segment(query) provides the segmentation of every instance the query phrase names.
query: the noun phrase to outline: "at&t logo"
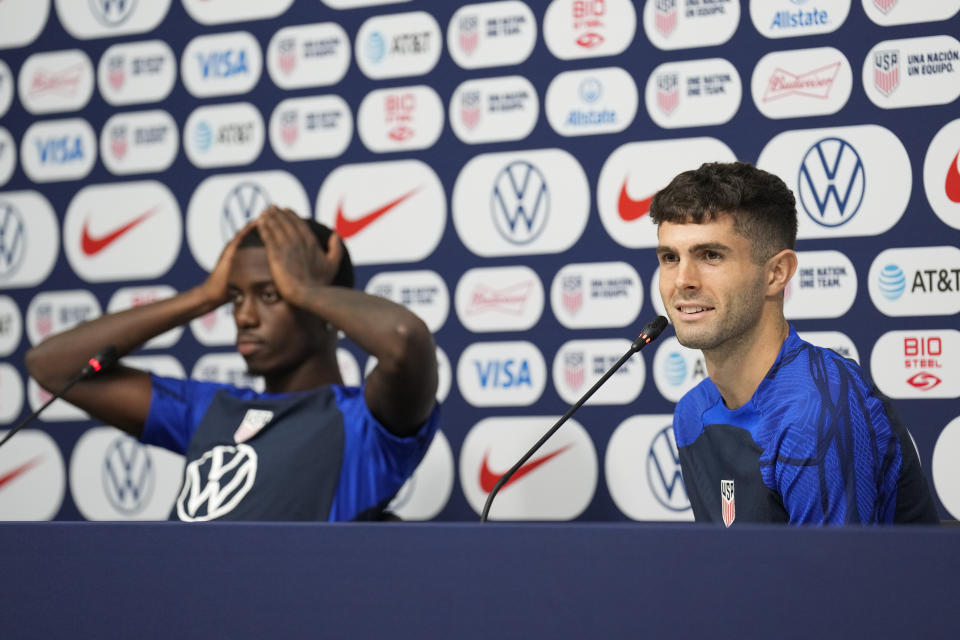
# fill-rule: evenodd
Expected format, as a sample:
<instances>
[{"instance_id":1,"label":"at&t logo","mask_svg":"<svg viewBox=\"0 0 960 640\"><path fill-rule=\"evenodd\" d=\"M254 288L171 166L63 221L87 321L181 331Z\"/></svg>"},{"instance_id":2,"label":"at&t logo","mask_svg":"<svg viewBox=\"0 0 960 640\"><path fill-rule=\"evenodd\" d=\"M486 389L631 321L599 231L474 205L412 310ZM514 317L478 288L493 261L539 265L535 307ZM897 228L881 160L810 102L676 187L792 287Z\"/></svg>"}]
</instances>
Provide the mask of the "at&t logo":
<instances>
[{"instance_id":1,"label":"at&t logo","mask_svg":"<svg viewBox=\"0 0 960 640\"><path fill-rule=\"evenodd\" d=\"M125 515L139 514L149 502L154 488L156 474L153 462L147 448L138 442L127 436L120 436L115 439L108 448L103 459L102 478L104 493L110 503L116 510Z\"/></svg>"},{"instance_id":2,"label":"at&t logo","mask_svg":"<svg viewBox=\"0 0 960 640\"><path fill-rule=\"evenodd\" d=\"M890 300L896 300L902 297L906 287L906 281L905 274L899 266L894 264L889 264L884 267L881 272L878 279L880 291L884 297Z\"/></svg>"},{"instance_id":3,"label":"at&t logo","mask_svg":"<svg viewBox=\"0 0 960 640\"><path fill-rule=\"evenodd\" d=\"M545 177L535 165L525 161L515 161L506 166L496 178L491 199L491 212L496 228L505 239L515 244L526 244L535 239L546 226L550 210L550 196Z\"/></svg>"},{"instance_id":4,"label":"at&t logo","mask_svg":"<svg viewBox=\"0 0 960 640\"><path fill-rule=\"evenodd\" d=\"M800 202L808 216L819 225L830 227L843 225L856 215L863 201L866 188L866 178L864 165L858 152L851 144L840 138L833 137L820 140L809 149L802 160L798 180L798 194Z\"/></svg>"}]
</instances>

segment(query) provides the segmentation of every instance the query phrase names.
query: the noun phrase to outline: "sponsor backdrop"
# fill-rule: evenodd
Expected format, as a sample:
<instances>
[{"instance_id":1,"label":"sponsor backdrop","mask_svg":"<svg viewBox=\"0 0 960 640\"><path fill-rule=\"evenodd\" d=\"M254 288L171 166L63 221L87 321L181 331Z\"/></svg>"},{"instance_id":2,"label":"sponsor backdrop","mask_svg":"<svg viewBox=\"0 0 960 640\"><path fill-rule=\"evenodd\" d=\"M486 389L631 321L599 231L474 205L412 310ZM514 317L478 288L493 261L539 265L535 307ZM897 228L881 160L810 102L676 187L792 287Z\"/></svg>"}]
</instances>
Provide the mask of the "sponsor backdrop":
<instances>
[{"instance_id":1,"label":"sponsor backdrop","mask_svg":"<svg viewBox=\"0 0 960 640\"><path fill-rule=\"evenodd\" d=\"M45 337L101 314L173 295L204 279L228 237L273 202L335 227L354 254L361 288L407 306L422 317L437 337L444 425L422 466L394 500L394 510L407 519L474 520L495 480L623 352L645 322L663 310L657 287L656 231L648 216L650 197L676 173L708 161L742 159L779 174L798 195L800 268L786 294L786 313L804 337L859 361L897 405L912 433L945 518L960 516L960 248L959 0L512 0L467 4L430 0L0 0L0 430L15 423L49 398L24 372L24 352ZM701 355L682 348L669 332L626 365L505 487L491 513L494 519L691 520L670 426L674 402L706 375ZM176 496L183 461L168 452L146 448L60 401L0 452L0 519L164 519ZM230 308L223 308L151 341L130 362L156 372L254 385L236 352ZM355 384L375 364L346 340L339 355L346 380Z\"/></svg>"}]
</instances>

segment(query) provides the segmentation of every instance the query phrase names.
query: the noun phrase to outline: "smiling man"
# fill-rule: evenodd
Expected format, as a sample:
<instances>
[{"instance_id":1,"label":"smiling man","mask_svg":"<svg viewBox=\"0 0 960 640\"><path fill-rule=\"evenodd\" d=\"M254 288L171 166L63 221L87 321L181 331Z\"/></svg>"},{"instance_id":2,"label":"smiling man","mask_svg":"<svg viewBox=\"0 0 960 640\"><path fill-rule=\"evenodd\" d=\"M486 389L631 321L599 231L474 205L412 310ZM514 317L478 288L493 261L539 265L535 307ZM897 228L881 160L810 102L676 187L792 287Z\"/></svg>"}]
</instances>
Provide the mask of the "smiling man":
<instances>
[{"instance_id":1,"label":"smiling man","mask_svg":"<svg viewBox=\"0 0 960 640\"><path fill-rule=\"evenodd\" d=\"M783 314L783 292L798 266L794 249L797 230L795 198L782 179L740 162L703 164L698 170L683 172L655 196L650 211L657 228L661 296L681 345L702 350L709 377L681 398L674 415L674 429L686 488L697 522L776 522L830 524L936 523L939 519L913 442L888 402L865 377L857 363L801 340Z\"/></svg>"},{"instance_id":2,"label":"smiling man","mask_svg":"<svg viewBox=\"0 0 960 640\"><path fill-rule=\"evenodd\" d=\"M321 224L301 219L291 211L271 207L230 240L206 282L175 297L99 318L52 337L29 351L25 362L30 373L46 390L57 391L86 363L88 356L112 344L122 356L162 333L232 301L238 348L251 374L264 377L266 393L217 383L164 378L122 365L75 385L64 397L105 424L112 424L149 443L186 455L184 480L171 517L186 520L343 520L376 518L420 462L438 426L436 357L433 339L425 324L407 309L390 301L353 290L353 271L349 256L339 237ZM339 330L379 361L361 387L344 387L336 357Z\"/></svg>"}]
</instances>

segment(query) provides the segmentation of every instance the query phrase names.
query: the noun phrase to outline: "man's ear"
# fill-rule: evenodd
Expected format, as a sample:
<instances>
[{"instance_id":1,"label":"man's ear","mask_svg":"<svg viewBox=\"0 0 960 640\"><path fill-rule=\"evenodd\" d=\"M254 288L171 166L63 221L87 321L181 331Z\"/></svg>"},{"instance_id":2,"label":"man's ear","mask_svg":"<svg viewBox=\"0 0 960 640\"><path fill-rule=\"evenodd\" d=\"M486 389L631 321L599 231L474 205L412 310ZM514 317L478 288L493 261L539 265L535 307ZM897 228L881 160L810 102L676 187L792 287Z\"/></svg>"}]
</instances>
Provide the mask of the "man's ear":
<instances>
[{"instance_id":1,"label":"man's ear","mask_svg":"<svg viewBox=\"0 0 960 640\"><path fill-rule=\"evenodd\" d=\"M798 262L797 255L793 250L785 249L775 255L768 260L766 268L767 278L767 295L776 295L782 293L786 286L797 270Z\"/></svg>"}]
</instances>

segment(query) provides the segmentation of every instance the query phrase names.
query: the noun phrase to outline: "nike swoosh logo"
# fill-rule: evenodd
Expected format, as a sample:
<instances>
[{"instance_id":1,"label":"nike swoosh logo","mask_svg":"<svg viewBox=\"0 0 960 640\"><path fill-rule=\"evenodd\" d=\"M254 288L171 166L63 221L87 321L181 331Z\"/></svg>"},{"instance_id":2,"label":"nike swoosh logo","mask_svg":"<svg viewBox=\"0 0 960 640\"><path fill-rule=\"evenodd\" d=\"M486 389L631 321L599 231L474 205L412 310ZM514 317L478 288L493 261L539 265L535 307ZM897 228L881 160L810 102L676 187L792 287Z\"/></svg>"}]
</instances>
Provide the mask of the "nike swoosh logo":
<instances>
[{"instance_id":1,"label":"nike swoosh logo","mask_svg":"<svg viewBox=\"0 0 960 640\"><path fill-rule=\"evenodd\" d=\"M948 199L955 203L960 203L960 169L958 169L958 158L960 158L960 150L953 160L952 164L947 173L945 185L945 189Z\"/></svg>"},{"instance_id":2,"label":"nike swoosh logo","mask_svg":"<svg viewBox=\"0 0 960 640\"><path fill-rule=\"evenodd\" d=\"M343 213L343 201L338 205L335 224L335 229L338 235L343 239L348 238L358 233L382 216L417 192L421 188L418 187L377 209L358 218L351 220L347 219Z\"/></svg>"},{"instance_id":3,"label":"nike swoosh logo","mask_svg":"<svg viewBox=\"0 0 960 640\"><path fill-rule=\"evenodd\" d=\"M529 461L520 467L511 478L503 487L504 489L519 479L573 446L572 443L551 453ZM488 463L489 452L488 450L483 459L480 474L480 484L484 493L489 493L504 474L497 474L490 469Z\"/></svg>"},{"instance_id":4,"label":"nike swoosh logo","mask_svg":"<svg viewBox=\"0 0 960 640\"><path fill-rule=\"evenodd\" d=\"M159 207L153 207L122 226L105 235L98 237L93 237L89 231L89 217L85 221L82 231L81 244L81 248L84 254L88 256L94 256L102 251L123 235L152 215L157 211Z\"/></svg>"},{"instance_id":5,"label":"nike swoosh logo","mask_svg":"<svg viewBox=\"0 0 960 640\"><path fill-rule=\"evenodd\" d=\"M622 186L618 201L618 211L621 218L625 221L630 222L638 219L649 213L651 203L655 194L643 199L637 200L631 199L627 192L627 180L625 179Z\"/></svg>"},{"instance_id":6,"label":"nike swoosh logo","mask_svg":"<svg viewBox=\"0 0 960 640\"><path fill-rule=\"evenodd\" d=\"M0 476L0 490L2 488L27 471L38 464L42 460L42 456L38 456Z\"/></svg>"}]
</instances>

